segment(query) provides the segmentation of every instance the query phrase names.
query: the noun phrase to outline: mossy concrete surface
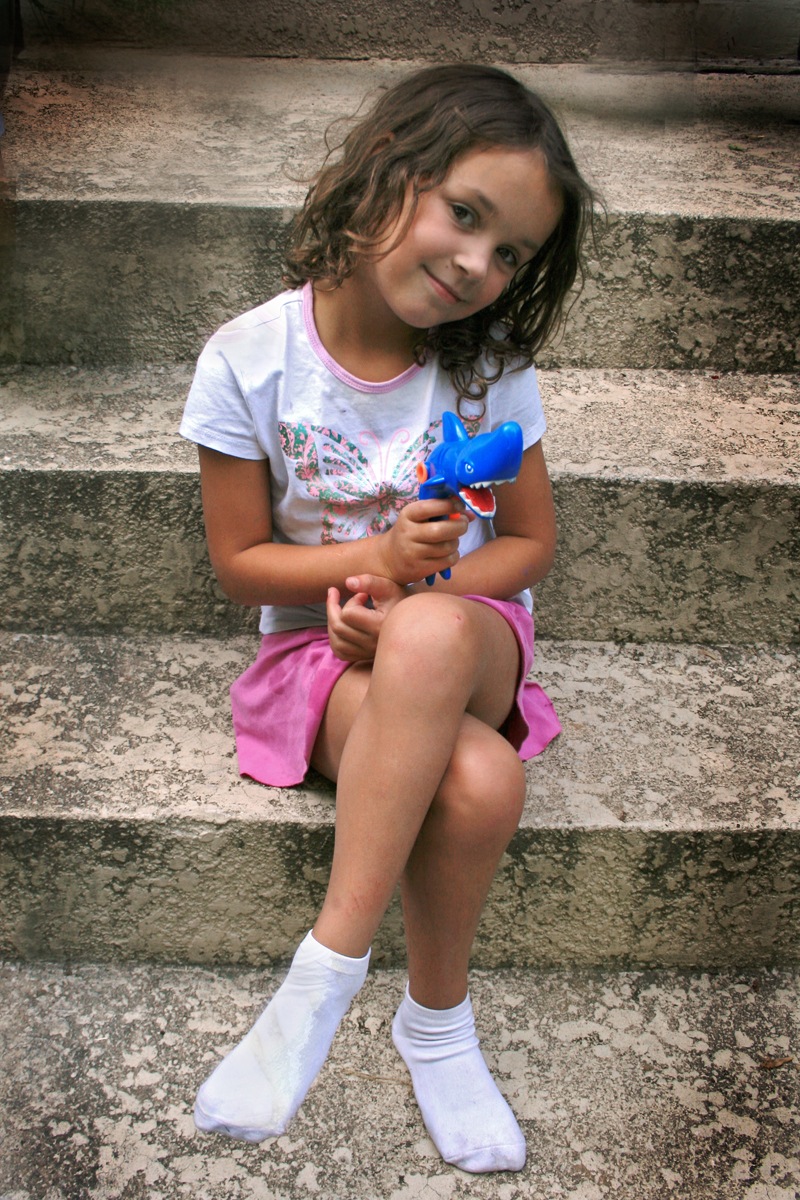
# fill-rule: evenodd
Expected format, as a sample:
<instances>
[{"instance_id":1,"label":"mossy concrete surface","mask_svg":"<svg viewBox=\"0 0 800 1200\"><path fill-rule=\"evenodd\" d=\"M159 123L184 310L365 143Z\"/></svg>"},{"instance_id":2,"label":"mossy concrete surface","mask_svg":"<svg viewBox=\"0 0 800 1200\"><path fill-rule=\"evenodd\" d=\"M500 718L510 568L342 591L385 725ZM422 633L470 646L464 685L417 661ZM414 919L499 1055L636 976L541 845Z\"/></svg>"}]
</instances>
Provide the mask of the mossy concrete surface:
<instances>
[{"instance_id":1,"label":"mossy concrete surface","mask_svg":"<svg viewBox=\"0 0 800 1200\"><path fill-rule=\"evenodd\" d=\"M800 505L799 489L761 485L696 485L672 482L606 481L561 477L555 483L556 510L561 532L558 564L538 593L537 622L543 636L579 636L597 639L796 643L800 638L800 596L798 592ZM257 627L257 611L230 604L214 581L205 546L198 476L120 471L113 472L7 472L0 476L0 519L5 527L2 625L11 629L101 631L155 630L229 633Z\"/></svg>"},{"instance_id":2,"label":"mossy concrete surface","mask_svg":"<svg viewBox=\"0 0 800 1200\"><path fill-rule=\"evenodd\" d=\"M541 636L600 639L794 643L800 638L800 399L797 377L714 377L709 372L541 372L541 387L550 427L544 446L554 479L560 538L556 568L536 593L536 619ZM256 613L228 603L213 578L205 547L195 449L176 435L192 368L176 366L98 370L45 368L0 371L0 520L2 524L2 626L14 629L230 633L255 628Z\"/></svg>"},{"instance_id":3,"label":"mossy concrete surface","mask_svg":"<svg viewBox=\"0 0 800 1200\"><path fill-rule=\"evenodd\" d=\"M13 958L94 961L138 959L194 963L265 963L285 961L322 907L333 848L333 827L227 821L222 829L202 821L12 818L0 822L0 866L3 892L0 952ZM800 923L796 908L800 877L800 837L797 832L731 829L662 834L656 831L520 829L498 871L473 949L473 962L487 969L516 963L533 967L662 965L755 968L764 964L800 962ZM375 961L393 964L405 959L401 914L395 901L374 940Z\"/></svg>"},{"instance_id":4,"label":"mossy concrete surface","mask_svg":"<svg viewBox=\"0 0 800 1200\"><path fill-rule=\"evenodd\" d=\"M280 214L267 210L213 206L109 201L56 203L18 200L14 206L15 240L6 257L11 272L4 275L0 314L0 361L125 363L167 358L194 359L213 330L240 310L252 308L280 289L280 245L285 223Z\"/></svg>"},{"instance_id":5,"label":"mossy concrete surface","mask_svg":"<svg viewBox=\"0 0 800 1200\"><path fill-rule=\"evenodd\" d=\"M266 963L285 960L321 906L333 847L334 788L316 776L294 789L269 788L237 778L227 687L254 656L257 639L74 638L3 635L2 702L5 754L0 781L1 953L30 958L89 959L149 958L199 962ZM798 788L797 656L786 651L760 649L541 643L533 673L553 699L565 732L529 766L525 816L495 879L475 945L474 960L480 966L582 964L739 966L800 961L797 895L800 870L800 795ZM395 906L375 939L376 962L402 959L402 926Z\"/></svg>"},{"instance_id":6,"label":"mossy concrete surface","mask_svg":"<svg viewBox=\"0 0 800 1200\"><path fill-rule=\"evenodd\" d=\"M465 59L556 62L604 60L636 60L656 64L737 59L795 61L800 11L798 0L694 0L676 5L665 0L532 0L395 0L389 5L373 0L306 0L302 6L282 0L234 0L222 7L213 0L81 0L49 0L48 5L22 0L25 34L32 39L112 42L220 54L358 59L421 57L438 61Z\"/></svg>"},{"instance_id":7,"label":"mossy concrete surface","mask_svg":"<svg viewBox=\"0 0 800 1200\"><path fill-rule=\"evenodd\" d=\"M57 202L19 199L15 207L15 244L7 253L0 313L0 362L125 364L170 359L194 359L217 327L281 291L281 248L290 214L286 211L232 206L119 200ZM632 214L613 215L599 226L588 264L588 276L564 335L541 355L543 365L632 368L707 368L753 372L786 372L798 369L800 338L800 235L794 222ZM759 305L749 304L750 295L759 295Z\"/></svg>"},{"instance_id":8,"label":"mossy concrete surface","mask_svg":"<svg viewBox=\"0 0 800 1200\"><path fill-rule=\"evenodd\" d=\"M297 62L226 59L87 48L26 54L16 65L3 103L8 129L2 153L10 179L0 265L0 361L114 363L192 359L215 327L280 290L280 250L288 223L321 159L326 128L335 144L364 100L417 64ZM800 92L793 78L640 74L564 66L524 67L518 73L557 108L581 166L608 205L608 224L598 216L596 241L588 246L588 279L563 341L548 350L547 364L603 367L705 367L753 372L795 370L800 346L800 270L796 166L800 153Z\"/></svg>"},{"instance_id":9,"label":"mossy concrete surface","mask_svg":"<svg viewBox=\"0 0 800 1200\"><path fill-rule=\"evenodd\" d=\"M671 972L473 972L470 983L482 1053L518 1118L529 1148L523 1172L475 1176L443 1163L425 1131L404 1064L392 1046L389 1029L406 981L402 972L373 969L339 1028L326 1064L286 1135L254 1146L196 1133L191 1114L197 1088L223 1054L243 1036L282 977L274 971L6 963L0 967L0 1038L4 1047L0 1084L1 1190L15 1200L182 1200L187 1196L208 1200L409 1200L600 1200L612 1196L627 1200L790 1200L800 1189L797 1139L800 984L794 970L732 971L715 975Z\"/></svg>"}]
</instances>

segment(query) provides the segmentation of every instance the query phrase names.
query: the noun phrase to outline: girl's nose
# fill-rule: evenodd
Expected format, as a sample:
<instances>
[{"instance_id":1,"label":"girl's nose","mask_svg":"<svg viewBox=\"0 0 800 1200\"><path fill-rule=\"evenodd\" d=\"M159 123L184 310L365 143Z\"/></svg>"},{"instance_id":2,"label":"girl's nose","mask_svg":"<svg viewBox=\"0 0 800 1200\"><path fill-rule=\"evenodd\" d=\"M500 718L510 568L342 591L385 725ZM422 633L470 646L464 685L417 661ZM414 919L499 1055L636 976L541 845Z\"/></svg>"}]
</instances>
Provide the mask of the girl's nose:
<instances>
[{"instance_id":1,"label":"girl's nose","mask_svg":"<svg viewBox=\"0 0 800 1200\"><path fill-rule=\"evenodd\" d=\"M486 276L491 255L491 251L488 246L481 243L478 238L474 238L465 243L457 252L454 257L454 264L471 280L481 280Z\"/></svg>"}]
</instances>

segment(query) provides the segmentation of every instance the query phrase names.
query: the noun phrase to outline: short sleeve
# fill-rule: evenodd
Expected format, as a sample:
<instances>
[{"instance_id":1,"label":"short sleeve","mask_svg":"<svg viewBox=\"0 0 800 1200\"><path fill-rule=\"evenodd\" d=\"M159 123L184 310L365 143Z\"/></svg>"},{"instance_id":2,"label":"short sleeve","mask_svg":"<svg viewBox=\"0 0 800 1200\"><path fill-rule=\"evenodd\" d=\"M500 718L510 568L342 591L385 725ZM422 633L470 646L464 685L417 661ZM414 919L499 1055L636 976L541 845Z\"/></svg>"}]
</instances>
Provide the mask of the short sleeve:
<instances>
[{"instance_id":1,"label":"short sleeve","mask_svg":"<svg viewBox=\"0 0 800 1200\"><path fill-rule=\"evenodd\" d=\"M225 353L225 337L218 334L210 339L200 356L185 408L180 430L181 436L202 446L242 459L262 460L268 457L258 440L252 415L242 387Z\"/></svg>"},{"instance_id":2,"label":"short sleeve","mask_svg":"<svg viewBox=\"0 0 800 1200\"><path fill-rule=\"evenodd\" d=\"M515 420L520 424L523 434L523 448L527 449L539 441L546 431L546 421L542 405L535 368L531 366L521 370L508 372L499 383L506 383L504 401L509 413L503 420Z\"/></svg>"}]
</instances>

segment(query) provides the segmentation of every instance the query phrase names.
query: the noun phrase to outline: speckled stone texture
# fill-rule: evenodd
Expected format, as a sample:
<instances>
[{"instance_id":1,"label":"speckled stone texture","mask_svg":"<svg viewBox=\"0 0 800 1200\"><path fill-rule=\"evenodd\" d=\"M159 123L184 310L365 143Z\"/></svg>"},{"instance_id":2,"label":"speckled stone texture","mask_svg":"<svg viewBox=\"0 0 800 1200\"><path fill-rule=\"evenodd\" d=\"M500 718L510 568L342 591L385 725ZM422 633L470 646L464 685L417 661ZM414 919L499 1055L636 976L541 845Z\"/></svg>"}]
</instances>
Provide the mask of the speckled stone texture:
<instances>
[{"instance_id":1,"label":"speckled stone texture","mask_svg":"<svg viewBox=\"0 0 800 1200\"><path fill-rule=\"evenodd\" d=\"M7 235L0 270L0 361L122 363L194 357L213 328L279 290L280 249L285 227L321 157L323 133L333 120L353 115L363 99L416 64L335 62L231 59L85 48L26 53L13 69L3 107L8 126L2 150L15 198L7 202ZM609 214L588 254L588 279L563 341L547 351L549 365L734 369L752 372L796 370L800 340L796 163L800 157L800 92L793 77L600 72L577 66L527 66L518 73L556 106L581 165L606 201Z\"/></svg>"},{"instance_id":2,"label":"speckled stone texture","mask_svg":"<svg viewBox=\"0 0 800 1200\"><path fill-rule=\"evenodd\" d=\"M404 1065L391 1044L389 1027L405 981L400 973L373 971L340 1028L327 1063L287 1134L253 1147L195 1133L191 1116L194 1092L211 1067L247 1030L280 977L268 972L112 967L6 966L0 967L0 1138L0 1193L9 1200L308 1200L458 1200L467 1196L487 1200L794 1200L800 1188L798 1148L798 977L778 970L713 976L658 973L583 974L473 973L471 988L483 1051L526 1136L530 1155L523 1172L473 1177L442 1162L425 1132ZM770 1070L760 1064L788 1060Z\"/></svg>"},{"instance_id":3,"label":"speckled stone texture","mask_svg":"<svg viewBox=\"0 0 800 1200\"><path fill-rule=\"evenodd\" d=\"M560 539L555 569L536 593L537 628L542 636L596 639L794 643L800 636L800 380L797 376L757 377L703 372L541 372L541 389L550 427L544 446L554 480ZM255 628L256 613L228 603L213 579L206 554L195 449L176 435L192 369L182 364L138 369L0 368L0 489L2 626L19 629L232 632Z\"/></svg>"},{"instance_id":4,"label":"speckled stone texture","mask_svg":"<svg viewBox=\"0 0 800 1200\"><path fill-rule=\"evenodd\" d=\"M27 36L86 41L99 40L217 53L357 59L371 57L487 60L560 62L611 59L643 60L652 63L740 58L794 60L800 7L797 0L700 0L678 5L641 0L521 0L395 0L390 6L374 0L306 0L301 8L287 0L234 0L223 7L211 0L155 0L145 6L104 0L51 0L46 6L23 0L22 11Z\"/></svg>"},{"instance_id":5,"label":"speckled stone texture","mask_svg":"<svg viewBox=\"0 0 800 1200\"><path fill-rule=\"evenodd\" d=\"M321 907L332 855L334 788L315 775L297 789L268 788L237 778L227 688L256 652L252 639L74 638L5 634L0 641L3 763L0 767L0 952L32 958L155 958L184 961L265 963L287 959ZM797 655L773 648L620 646L585 643L539 643L534 671L560 713L565 731L543 755L527 764L528 796L523 821L498 872L477 939L474 960L482 966L583 964L718 965L794 962L800 958L796 897L800 873L800 762ZM397 962L403 955L402 921L395 905L375 941L375 962Z\"/></svg>"}]
</instances>

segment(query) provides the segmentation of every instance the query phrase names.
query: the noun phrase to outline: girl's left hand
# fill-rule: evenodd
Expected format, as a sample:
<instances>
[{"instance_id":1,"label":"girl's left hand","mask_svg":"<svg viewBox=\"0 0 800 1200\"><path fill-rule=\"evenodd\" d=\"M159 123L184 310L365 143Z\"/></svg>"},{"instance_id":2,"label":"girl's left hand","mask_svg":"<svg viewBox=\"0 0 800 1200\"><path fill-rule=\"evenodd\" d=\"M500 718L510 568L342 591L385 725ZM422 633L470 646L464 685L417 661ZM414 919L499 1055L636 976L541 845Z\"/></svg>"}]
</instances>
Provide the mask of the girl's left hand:
<instances>
[{"instance_id":1,"label":"girl's left hand","mask_svg":"<svg viewBox=\"0 0 800 1200\"><path fill-rule=\"evenodd\" d=\"M326 601L329 639L332 650L337 657L348 662L373 661L382 624L389 611L408 594L405 588L384 577L371 575L362 575L346 579L346 586L354 594L342 607L338 588L329 588ZM370 597L373 604L372 608L365 607Z\"/></svg>"}]
</instances>

